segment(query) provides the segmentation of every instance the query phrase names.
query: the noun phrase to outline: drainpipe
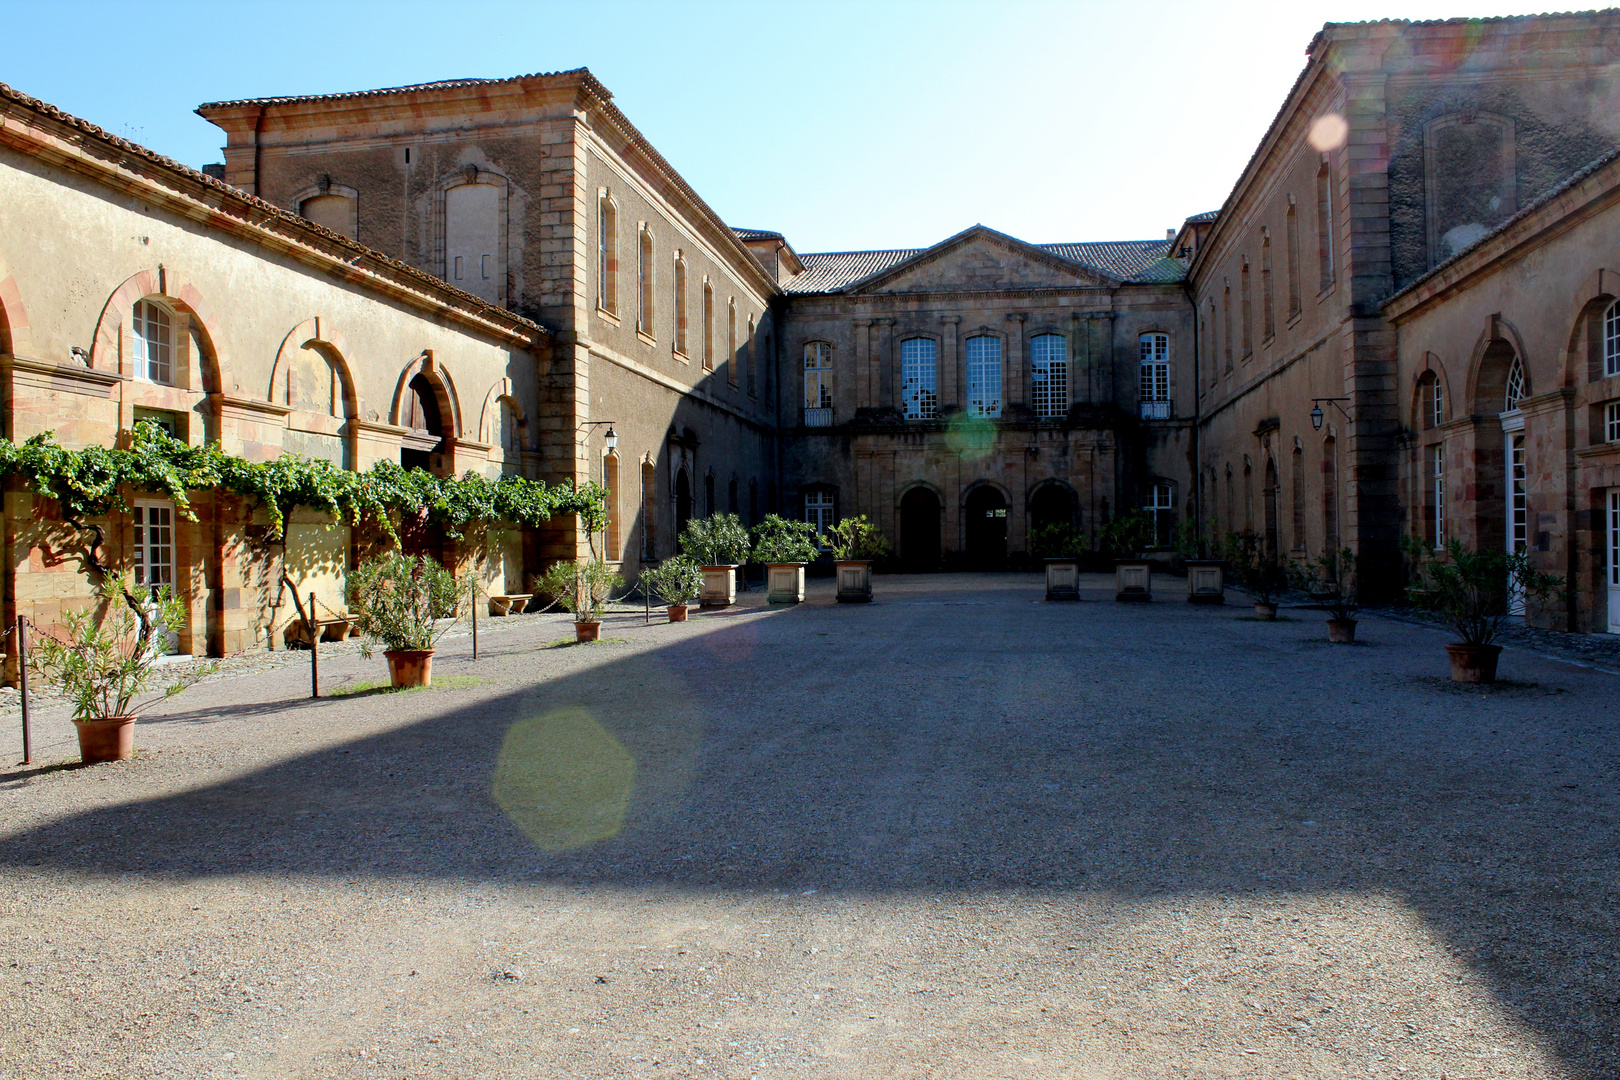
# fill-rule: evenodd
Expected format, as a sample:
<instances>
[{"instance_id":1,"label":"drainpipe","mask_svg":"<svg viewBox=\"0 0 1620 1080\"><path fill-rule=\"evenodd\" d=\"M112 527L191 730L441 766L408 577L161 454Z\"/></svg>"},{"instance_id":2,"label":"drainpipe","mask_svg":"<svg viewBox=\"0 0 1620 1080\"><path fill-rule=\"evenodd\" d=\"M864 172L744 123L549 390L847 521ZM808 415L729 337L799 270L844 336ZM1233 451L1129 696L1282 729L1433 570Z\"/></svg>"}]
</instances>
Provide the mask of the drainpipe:
<instances>
[{"instance_id":1,"label":"drainpipe","mask_svg":"<svg viewBox=\"0 0 1620 1080\"><path fill-rule=\"evenodd\" d=\"M1195 509L1195 526L1201 546L1203 541L1204 508L1202 503L1201 468L1201 410L1200 403L1203 390L1201 378L1201 345L1199 333L1198 305L1189 279L1183 282L1184 291L1191 307L1191 320L1193 348L1194 385L1193 389L1194 405L1191 429L1190 447L1192 470L1192 484L1189 489L1189 495L1196 491Z\"/></svg>"},{"instance_id":2,"label":"drainpipe","mask_svg":"<svg viewBox=\"0 0 1620 1080\"><path fill-rule=\"evenodd\" d=\"M262 196L260 191L261 183L261 137L266 114L266 106L260 104L254 126L253 169L253 194Z\"/></svg>"}]
</instances>

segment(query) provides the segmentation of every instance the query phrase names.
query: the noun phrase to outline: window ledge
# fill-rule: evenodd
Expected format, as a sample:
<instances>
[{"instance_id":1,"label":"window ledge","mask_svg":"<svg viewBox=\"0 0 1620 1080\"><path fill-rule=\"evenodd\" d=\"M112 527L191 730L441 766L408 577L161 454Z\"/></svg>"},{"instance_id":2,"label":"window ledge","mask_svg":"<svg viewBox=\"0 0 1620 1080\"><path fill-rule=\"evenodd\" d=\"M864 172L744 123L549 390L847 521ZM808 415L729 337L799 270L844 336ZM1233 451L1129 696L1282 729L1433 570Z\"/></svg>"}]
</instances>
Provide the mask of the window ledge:
<instances>
[{"instance_id":1,"label":"window ledge","mask_svg":"<svg viewBox=\"0 0 1620 1080\"><path fill-rule=\"evenodd\" d=\"M1290 328L1294 326L1301 320L1303 313L1303 309L1301 308L1291 313L1287 318L1285 325Z\"/></svg>"},{"instance_id":2,"label":"window ledge","mask_svg":"<svg viewBox=\"0 0 1620 1080\"><path fill-rule=\"evenodd\" d=\"M1318 303L1322 302L1332 295L1335 289L1336 281L1330 281L1320 289L1316 296Z\"/></svg>"},{"instance_id":3,"label":"window ledge","mask_svg":"<svg viewBox=\"0 0 1620 1080\"><path fill-rule=\"evenodd\" d=\"M683 364L690 364L690 359L687 354L677 348L672 350L672 357L677 361Z\"/></svg>"},{"instance_id":4,"label":"window ledge","mask_svg":"<svg viewBox=\"0 0 1620 1080\"><path fill-rule=\"evenodd\" d=\"M596 316L616 327L621 325L619 317L612 311L599 305L596 309Z\"/></svg>"},{"instance_id":5,"label":"window ledge","mask_svg":"<svg viewBox=\"0 0 1620 1080\"><path fill-rule=\"evenodd\" d=\"M643 343L649 346L656 346L657 342L655 338L639 328L636 331L637 338Z\"/></svg>"}]
</instances>

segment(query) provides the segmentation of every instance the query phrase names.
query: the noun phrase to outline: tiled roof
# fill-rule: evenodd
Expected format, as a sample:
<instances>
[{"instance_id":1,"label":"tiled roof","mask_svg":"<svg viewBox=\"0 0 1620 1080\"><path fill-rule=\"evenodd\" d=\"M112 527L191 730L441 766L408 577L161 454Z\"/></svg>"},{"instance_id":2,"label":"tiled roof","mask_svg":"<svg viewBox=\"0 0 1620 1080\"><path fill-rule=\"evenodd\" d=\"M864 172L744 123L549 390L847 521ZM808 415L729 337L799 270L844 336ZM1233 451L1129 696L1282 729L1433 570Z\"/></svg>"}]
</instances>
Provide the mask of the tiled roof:
<instances>
[{"instance_id":1,"label":"tiled roof","mask_svg":"<svg viewBox=\"0 0 1620 1080\"><path fill-rule=\"evenodd\" d=\"M1184 224L1199 224L1213 222L1218 218L1220 211L1217 209L1189 216L1185 220Z\"/></svg>"},{"instance_id":2,"label":"tiled roof","mask_svg":"<svg viewBox=\"0 0 1620 1080\"><path fill-rule=\"evenodd\" d=\"M1167 257L1170 243L1166 240L1098 242L1033 245L1056 256L1120 280L1147 283L1177 282L1185 276L1185 264ZM791 293L834 292L930 249L926 248L801 254L804 272L783 283L784 289Z\"/></svg>"},{"instance_id":3,"label":"tiled roof","mask_svg":"<svg viewBox=\"0 0 1620 1080\"><path fill-rule=\"evenodd\" d=\"M525 80L569 75L588 74L588 69L580 68L560 72L534 73L497 79L479 78L441 80L395 87L322 94L278 96L211 102L198 106L198 111L248 105L265 105L331 101L405 94L418 91L449 89L465 87L503 85L521 82Z\"/></svg>"},{"instance_id":4,"label":"tiled roof","mask_svg":"<svg viewBox=\"0 0 1620 1080\"><path fill-rule=\"evenodd\" d=\"M782 233L774 231L732 227L731 231L743 242L752 241L778 239L785 239Z\"/></svg>"},{"instance_id":5,"label":"tiled roof","mask_svg":"<svg viewBox=\"0 0 1620 1080\"><path fill-rule=\"evenodd\" d=\"M1367 27L1388 26L1406 28L1423 28L1447 26L1469 26L1498 23L1521 23L1542 19L1563 18L1615 14L1618 9L1607 8L1499 16L1473 17L1458 17L1422 20L1384 19L1338 22L1327 22L1313 39L1306 51L1311 53L1324 36L1335 30Z\"/></svg>"}]
</instances>

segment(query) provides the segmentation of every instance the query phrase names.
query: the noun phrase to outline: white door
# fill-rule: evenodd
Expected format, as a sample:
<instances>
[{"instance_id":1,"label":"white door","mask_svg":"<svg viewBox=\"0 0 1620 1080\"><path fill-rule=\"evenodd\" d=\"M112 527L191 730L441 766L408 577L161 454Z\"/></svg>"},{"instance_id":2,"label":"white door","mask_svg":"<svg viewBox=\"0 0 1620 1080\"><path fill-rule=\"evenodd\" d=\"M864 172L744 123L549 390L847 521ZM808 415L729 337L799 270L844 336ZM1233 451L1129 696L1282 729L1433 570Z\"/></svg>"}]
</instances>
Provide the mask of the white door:
<instances>
[{"instance_id":1,"label":"white door","mask_svg":"<svg viewBox=\"0 0 1620 1080\"><path fill-rule=\"evenodd\" d=\"M1506 547L1510 553L1528 552L1528 523L1526 482L1525 437L1521 431L1506 433L1505 477L1507 489L1507 524ZM1523 587L1515 577L1509 584L1509 614L1523 615L1525 609Z\"/></svg>"},{"instance_id":2,"label":"white door","mask_svg":"<svg viewBox=\"0 0 1620 1080\"><path fill-rule=\"evenodd\" d=\"M1608 613L1607 626L1608 632L1620 634L1620 488L1611 488L1608 493L1607 520L1608 546Z\"/></svg>"},{"instance_id":3,"label":"white door","mask_svg":"<svg viewBox=\"0 0 1620 1080\"><path fill-rule=\"evenodd\" d=\"M153 591L165 585L174 586L174 536L173 507L168 502L137 502L134 508L134 576L138 597L143 600ZM179 651L178 633L164 627L166 638L164 652L171 655Z\"/></svg>"}]
</instances>

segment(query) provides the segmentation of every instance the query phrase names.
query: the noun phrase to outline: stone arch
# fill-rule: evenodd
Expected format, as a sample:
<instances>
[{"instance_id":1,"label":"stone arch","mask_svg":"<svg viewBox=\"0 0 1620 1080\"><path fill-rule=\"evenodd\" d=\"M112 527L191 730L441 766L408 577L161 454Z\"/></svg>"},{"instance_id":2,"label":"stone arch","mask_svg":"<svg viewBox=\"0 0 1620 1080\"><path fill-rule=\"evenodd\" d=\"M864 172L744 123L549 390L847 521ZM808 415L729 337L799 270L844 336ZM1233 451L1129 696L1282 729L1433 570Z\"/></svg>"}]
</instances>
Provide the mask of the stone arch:
<instances>
[{"instance_id":1,"label":"stone arch","mask_svg":"<svg viewBox=\"0 0 1620 1080\"><path fill-rule=\"evenodd\" d=\"M0 261L0 353L15 354L31 350L32 342L28 313L14 276L7 272L4 263Z\"/></svg>"},{"instance_id":2,"label":"stone arch","mask_svg":"<svg viewBox=\"0 0 1620 1080\"><path fill-rule=\"evenodd\" d=\"M895 505L897 509L905 497L912 491L919 488L928 490L938 499L941 507L949 505L942 490L932 482L921 479L914 479L896 486Z\"/></svg>"},{"instance_id":3,"label":"stone arch","mask_svg":"<svg viewBox=\"0 0 1620 1080\"><path fill-rule=\"evenodd\" d=\"M494 187L496 200L494 229L496 266L493 304L504 305L508 297L508 278L511 265L511 203L514 187L506 175L481 163L469 162L452 171L437 184L433 196L435 255L442 280L479 296L478 282L471 280L472 266L466 269L467 276L458 281L455 275L455 252L451 252L450 219L451 192L459 188L481 185Z\"/></svg>"},{"instance_id":4,"label":"stone arch","mask_svg":"<svg viewBox=\"0 0 1620 1080\"><path fill-rule=\"evenodd\" d=\"M1602 376L1602 318L1610 306L1620 299L1620 276L1611 270L1600 269L1596 271L1593 292L1580 294L1570 304L1566 321L1569 331L1560 367L1565 386L1575 387Z\"/></svg>"},{"instance_id":5,"label":"stone arch","mask_svg":"<svg viewBox=\"0 0 1620 1080\"><path fill-rule=\"evenodd\" d=\"M487 444L504 455L505 449L500 440L500 410L503 402L513 410L520 433L520 443L526 442L528 419L525 411L515 395L509 378L503 377L495 382L488 390L481 409L478 428L478 442Z\"/></svg>"},{"instance_id":6,"label":"stone arch","mask_svg":"<svg viewBox=\"0 0 1620 1080\"><path fill-rule=\"evenodd\" d=\"M230 366L219 347L218 323L211 305L199 290L175 271L160 264L157 268L141 271L127 278L111 293L98 318L90 350L90 365L93 369L123 373L123 361L130 354L122 348L122 336L135 302L147 297L161 297L167 305L189 316L202 346L198 360L203 384L199 389L205 392L218 393L240 389L229 377Z\"/></svg>"},{"instance_id":7,"label":"stone arch","mask_svg":"<svg viewBox=\"0 0 1620 1080\"><path fill-rule=\"evenodd\" d=\"M1062 524L1066 522L1048 520L1062 504L1067 503L1067 524L1075 526L1080 524L1081 503L1078 492L1068 482L1058 478L1047 478L1037 482L1028 489L1025 502L1025 510L1028 517L1030 530L1036 528L1038 518L1040 524Z\"/></svg>"},{"instance_id":8,"label":"stone arch","mask_svg":"<svg viewBox=\"0 0 1620 1080\"><path fill-rule=\"evenodd\" d=\"M1524 369L1527 396L1534 392L1531 388L1538 384L1523 346L1522 337L1512 324L1493 314L1475 344L1470 365L1468 409L1472 415L1496 415L1500 413L1508 372L1515 358L1519 359Z\"/></svg>"},{"instance_id":9,"label":"stone arch","mask_svg":"<svg viewBox=\"0 0 1620 1080\"><path fill-rule=\"evenodd\" d=\"M1442 394L1442 409L1448 415L1453 415L1456 402L1444 364L1436 354L1427 350L1424 354L1424 367L1415 372L1409 390L1408 424L1413 431L1423 431L1429 426L1423 415L1425 404L1425 388L1432 381Z\"/></svg>"},{"instance_id":10,"label":"stone arch","mask_svg":"<svg viewBox=\"0 0 1620 1080\"><path fill-rule=\"evenodd\" d=\"M998 491L1009 507L1015 505L1015 501L1007 487L998 481L987 479L977 479L962 488L959 497L959 505L965 506L969 498L977 491L982 488L992 488Z\"/></svg>"},{"instance_id":11,"label":"stone arch","mask_svg":"<svg viewBox=\"0 0 1620 1080\"><path fill-rule=\"evenodd\" d=\"M283 395L287 400L277 401L278 384L286 389L296 351L304 349L318 350L331 361L341 380L345 420L363 416L363 402L358 396L356 384L347 358L349 354L346 337L324 318L317 316L300 322L283 338L276 355L265 400L280 404L292 405L290 392Z\"/></svg>"},{"instance_id":12,"label":"stone arch","mask_svg":"<svg viewBox=\"0 0 1620 1080\"><path fill-rule=\"evenodd\" d=\"M405 414L406 401L411 382L421 374L433 389L440 411L443 437L448 439L462 436L463 428L459 399L452 376L444 366L436 361L432 350L424 350L403 369L397 381L389 415L389 424L400 425Z\"/></svg>"}]
</instances>

